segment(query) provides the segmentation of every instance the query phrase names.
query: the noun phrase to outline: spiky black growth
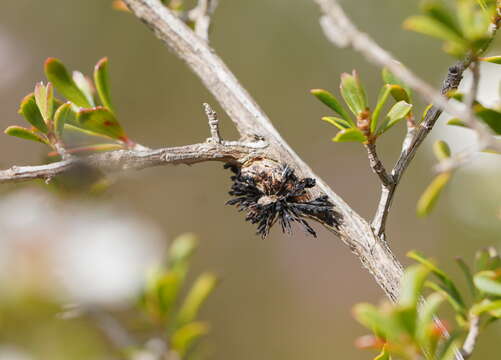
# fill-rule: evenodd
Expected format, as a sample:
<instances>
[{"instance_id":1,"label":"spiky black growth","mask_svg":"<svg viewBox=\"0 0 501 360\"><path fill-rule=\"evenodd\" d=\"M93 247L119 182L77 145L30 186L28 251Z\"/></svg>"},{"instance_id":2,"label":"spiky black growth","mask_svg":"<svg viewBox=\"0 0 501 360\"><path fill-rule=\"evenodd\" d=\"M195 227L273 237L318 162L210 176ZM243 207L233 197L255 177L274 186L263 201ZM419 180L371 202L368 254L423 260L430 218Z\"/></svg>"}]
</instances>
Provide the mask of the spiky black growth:
<instances>
[{"instance_id":1,"label":"spiky black growth","mask_svg":"<svg viewBox=\"0 0 501 360\"><path fill-rule=\"evenodd\" d=\"M233 184L229 193L236 198L227 201L227 205L236 205L239 211L247 211L246 220L257 225L257 233L264 239L269 233L270 229L278 220L284 233L291 234L291 223L296 222L301 224L308 233L316 237L316 233L303 217L315 218L331 226L337 227L341 220L341 215L334 210L334 206L329 200L327 196L322 196L309 201L306 189L314 187L316 183L314 179L310 178L298 179L293 169L286 165L275 164L270 166L269 162L265 165L259 164L253 168L242 169L229 164L224 167L229 168L236 174L231 177Z\"/></svg>"}]
</instances>

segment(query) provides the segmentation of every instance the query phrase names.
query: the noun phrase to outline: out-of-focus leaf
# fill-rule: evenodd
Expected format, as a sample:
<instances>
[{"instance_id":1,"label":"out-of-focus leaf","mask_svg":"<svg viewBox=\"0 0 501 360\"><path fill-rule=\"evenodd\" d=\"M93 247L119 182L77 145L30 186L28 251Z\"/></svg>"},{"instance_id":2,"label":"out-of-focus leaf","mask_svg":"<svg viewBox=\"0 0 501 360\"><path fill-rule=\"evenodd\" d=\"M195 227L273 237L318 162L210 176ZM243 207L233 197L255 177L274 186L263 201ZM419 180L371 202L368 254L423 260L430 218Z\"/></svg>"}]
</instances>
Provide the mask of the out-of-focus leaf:
<instances>
[{"instance_id":1,"label":"out-of-focus leaf","mask_svg":"<svg viewBox=\"0 0 501 360\"><path fill-rule=\"evenodd\" d=\"M378 97L378 100L375 108L372 114L370 126L370 130L372 134L376 131L379 117L381 112L389 97L391 93L391 87L393 87L389 84L385 84L387 85L383 86Z\"/></svg>"},{"instance_id":2,"label":"out-of-focus leaf","mask_svg":"<svg viewBox=\"0 0 501 360\"><path fill-rule=\"evenodd\" d=\"M179 272L173 271L168 271L162 276L158 279L157 284L157 293L159 302L159 306L163 314L168 314L172 313L174 305L175 305L179 295L183 283L184 275Z\"/></svg>"},{"instance_id":3,"label":"out-of-focus leaf","mask_svg":"<svg viewBox=\"0 0 501 360\"><path fill-rule=\"evenodd\" d=\"M52 82L57 91L64 96L78 107L88 108L93 106L92 105L84 94L76 84L60 60L53 58L48 58L45 63L45 72L49 81Z\"/></svg>"},{"instance_id":4,"label":"out-of-focus leaf","mask_svg":"<svg viewBox=\"0 0 501 360\"><path fill-rule=\"evenodd\" d=\"M390 353L386 344L385 344L380 354L373 359L376 360L391 360L391 358Z\"/></svg>"},{"instance_id":5,"label":"out-of-focus leaf","mask_svg":"<svg viewBox=\"0 0 501 360\"><path fill-rule=\"evenodd\" d=\"M400 336L404 330L399 322L395 321L395 317L391 314L382 313L378 308L371 304L365 303L360 303L354 306L353 311L354 315L358 322L359 322L367 328L371 330L378 336L382 338L389 339Z\"/></svg>"},{"instance_id":6,"label":"out-of-focus leaf","mask_svg":"<svg viewBox=\"0 0 501 360\"><path fill-rule=\"evenodd\" d=\"M424 283L430 272L430 269L425 266L420 264L416 264L408 267L405 271L403 276L401 288L400 297L398 303L403 307L408 307L413 308L417 307L417 305Z\"/></svg>"},{"instance_id":7,"label":"out-of-focus leaf","mask_svg":"<svg viewBox=\"0 0 501 360\"><path fill-rule=\"evenodd\" d=\"M434 153L436 157L439 161L445 160L451 157L451 151L449 146L445 141L439 140L434 143L433 148Z\"/></svg>"},{"instance_id":8,"label":"out-of-focus leaf","mask_svg":"<svg viewBox=\"0 0 501 360\"><path fill-rule=\"evenodd\" d=\"M417 261L425 266L442 282L443 286L439 287L442 289L455 300L464 311L465 305L460 293L452 280L444 271L439 268L431 261L421 254L415 251L411 251L406 254L410 258Z\"/></svg>"},{"instance_id":9,"label":"out-of-focus leaf","mask_svg":"<svg viewBox=\"0 0 501 360\"><path fill-rule=\"evenodd\" d=\"M18 112L33 126L39 130L44 133L48 133L48 128L36 103L34 92L26 96L22 101Z\"/></svg>"},{"instance_id":10,"label":"out-of-focus leaf","mask_svg":"<svg viewBox=\"0 0 501 360\"><path fill-rule=\"evenodd\" d=\"M18 126L9 126L4 132L8 135L24 139L42 143L49 145L49 142L41 136L32 131L33 130L28 129Z\"/></svg>"},{"instance_id":11,"label":"out-of-focus leaf","mask_svg":"<svg viewBox=\"0 0 501 360\"><path fill-rule=\"evenodd\" d=\"M491 56L489 57L482 57L478 59L485 62L488 62L496 64L501 64L501 56Z\"/></svg>"},{"instance_id":12,"label":"out-of-focus leaf","mask_svg":"<svg viewBox=\"0 0 501 360\"><path fill-rule=\"evenodd\" d=\"M442 1L431 0L427 0L422 3L422 9L425 14L434 19L455 33L460 37L464 36L463 35L460 28L458 23L454 15L452 10L446 7Z\"/></svg>"},{"instance_id":13,"label":"out-of-focus leaf","mask_svg":"<svg viewBox=\"0 0 501 360\"><path fill-rule=\"evenodd\" d=\"M461 299L456 296L452 291L444 286L445 285L434 283L436 282L427 281L424 285L441 294L442 294L456 312L458 316L464 319L466 318L466 311L465 306Z\"/></svg>"},{"instance_id":14,"label":"out-of-focus leaf","mask_svg":"<svg viewBox=\"0 0 501 360\"><path fill-rule=\"evenodd\" d=\"M355 127L353 120L349 114L344 108L334 95L327 91L322 89L314 89L310 92L318 99L334 111L344 119Z\"/></svg>"},{"instance_id":15,"label":"out-of-focus leaf","mask_svg":"<svg viewBox=\"0 0 501 360\"><path fill-rule=\"evenodd\" d=\"M76 118L76 113L73 111L71 102L68 102L58 108L54 116L54 130L57 137L61 139L65 124L67 123L74 122Z\"/></svg>"},{"instance_id":16,"label":"out-of-focus leaf","mask_svg":"<svg viewBox=\"0 0 501 360\"><path fill-rule=\"evenodd\" d=\"M442 191L449 181L451 177L451 173L441 173L435 177L435 178L421 196L417 204L417 215L423 217L429 215L433 209Z\"/></svg>"},{"instance_id":17,"label":"out-of-focus leaf","mask_svg":"<svg viewBox=\"0 0 501 360\"><path fill-rule=\"evenodd\" d=\"M91 105L93 107L95 106L94 97L94 88L91 82L91 80L79 71L73 71L72 77L75 83L79 89L80 89L87 99L87 100Z\"/></svg>"},{"instance_id":18,"label":"out-of-focus leaf","mask_svg":"<svg viewBox=\"0 0 501 360\"><path fill-rule=\"evenodd\" d=\"M42 81L36 84L34 93L36 104L46 124L48 124L52 121L53 109L53 88L51 83L44 85Z\"/></svg>"},{"instance_id":19,"label":"out-of-focus leaf","mask_svg":"<svg viewBox=\"0 0 501 360\"><path fill-rule=\"evenodd\" d=\"M114 115L106 108L99 106L94 108L82 109L77 113L77 118L82 127L97 133L108 136L111 138L121 140L126 142L127 140L126 134Z\"/></svg>"},{"instance_id":20,"label":"out-of-focus leaf","mask_svg":"<svg viewBox=\"0 0 501 360\"><path fill-rule=\"evenodd\" d=\"M475 298L478 294L477 290L473 282L473 275L470 269L470 268L462 258L456 258L456 261L458 265L462 271L465 277L467 284L472 296Z\"/></svg>"},{"instance_id":21,"label":"out-of-focus leaf","mask_svg":"<svg viewBox=\"0 0 501 360\"><path fill-rule=\"evenodd\" d=\"M501 135L501 112L492 109L476 106L475 107L475 111L476 115L488 125L495 134Z\"/></svg>"},{"instance_id":22,"label":"out-of-focus leaf","mask_svg":"<svg viewBox=\"0 0 501 360\"><path fill-rule=\"evenodd\" d=\"M470 311L474 314L477 315L481 315L488 312L489 313L493 316L496 317L501 317L501 300L495 300L485 299L481 302L474 305L473 305Z\"/></svg>"},{"instance_id":23,"label":"out-of-focus leaf","mask_svg":"<svg viewBox=\"0 0 501 360\"><path fill-rule=\"evenodd\" d=\"M205 273L198 277L185 299L179 310L176 323L178 327L183 326L188 323L194 321L200 308L214 289L217 283L217 279L213 274Z\"/></svg>"},{"instance_id":24,"label":"out-of-focus leaf","mask_svg":"<svg viewBox=\"0 0 501 360\"><path fill-rule=\"evenodd\" d=\"M332 140L332 141L337 142L358 142L362 143L366 141L368 141L367 140L366 136L362 133L362 131L356 128L349 128L351 129L346 129L339 132L337 134Z\"/></svg>"},{"instance_id":25,"label":"out-of-focus leaf","mask_svg":"<svg viewBox=\"0 0 501 360\"><path fill-rule=\"evenodd\" d=\"M420 313L417 320L416 327L416 339L419 345L425 349L429 354L434 354L435 352L434 346L436 345L436 339L432 338L436 335L433 332L434 321L433 319L439 307L445 299L441 293L434 293L429 296L421 309Z\"/></svg>"},{"instance_id":26,"label":"out-of-focus leaf","mask_svg":"<svg viewBox=\"0 0 501 360\"><path fill-rule=\"evenodd\" d=\"M449 120L448 120L447 124L450 125L464 127L468 127L465 122L458 118L453 118Z\"/></svg>"},{"instance_id":27,"label":"out-of-focus leaf","mask_svg":"<svg viewBox=\"0 0 501 360\"><path fill-rule=\"evenodd\" d=\"M108 65L108 58L106 57L100 60L96 65L94 69L94 79L95 85L101 101L104 106L114 113L115 112L111 101L110 90L109 86Z\"/></svg>"},{"instance_id":28,"label":"out-of-focus leaf","mask_svg":"<svg viewBox=\"0 0 501 360\"><path fill-rule=\"evenodd\" d=\"M465 42L463 38L459 35L452 29L447 26L443 23L432 17L428 16L412 16L404 21L404 28L410 30L430 36L438 38L447 41L459 44L464 44Z\"/></svg>"},{"instance_id":29,"label":"out-of-focus leaf","mask_svg":"<svg viewBox=\"0 0 501 360\"><path fill-rule=\"evenodd\" d=\"M341 76L341 83L340 87L342 96L352 112L358 117L362 113L367 109L367 98L365 90L363 86L360 81L358 74L354 70L352 74L344 73Z\"/></svg>"},{"instance_id":30,"label":"out-of-focus leaf","mask_svg":"<svg viewBox=\"0 0 501 360\"><path fill-rule=\"evenodd\" d=\"M121 0L113 0L112 7L116 10L127 12L131 12L130 11L126 4Z\"/></svg>"},{"instance_id":31,"label":"out-of-focus leaf","mask_svg":"<svg viewBox=\"0 0 501 360\"><path fill-rule=\"evenodd\" d=\"M446 342L443 347L441 351L439 356L436 358L439 360L455 360L456 358L456 354L458 350L460 347L460 342L457 335L453 334Z\"/></svg>"},{"instance_id":32,"label":"out-of-focus leaf","mask_svg":"<svg viewBox=\"0 0 501 360\"><path fill-rule=\"evenodd\" d=\"M192 322L185 325L173 333L171 339L170 344L171 348L177 352L182 359L191 349L198 339L204 335L208 333L209 329L206 323L198 322Z\"/></svg>"},{"instance_id":33,"label":"out-of-focus leaf","mask_svg":"<svg viewBox=\"0 0 501 360\"><path fill-rule=\"evenodd\" d=\"M477 251L475 259L475 271L478 272L489 270L496 270L501 268L501 258L498 253L496 249L492 247L491 247Z\"/></svg>"},{"instance_id":34,"label":"out-of-focus leaf","mask_svg":"<svg viewBox=\"0 0 501 360\"><path fill-rule=\"evenodd\" d=\"M474 283L477 288L481 291L488 294L497 296L501 296L501 280L500 275L493 271L482 271L474 275Z\"/></svg>"},{"instance_id":35,"label":"out-of-focus leaf","mask_svg":"<svg viewBox=\"0 0 501 360\"><path fill-rule=\"evenodd\" d=\"M172 244L169 249L168 260L168 264L170 268L175 269L181 264L185 264L193 254L197 246L197 239L195 235L190 233L186 233L181 235L176 238Z\"/></svg>"},{"instance_id":36,"label":"out-of-focus leaf","mask_svg":"<svg viewBox=\"0 0 501 360\"><path fill-rule=\"evenodd\" d=\"M339 129L342 130L351 128L351 125L346 120L336 117L322 117L322 120L329 123L333 125Z\"/></svg>"}]
</instances>

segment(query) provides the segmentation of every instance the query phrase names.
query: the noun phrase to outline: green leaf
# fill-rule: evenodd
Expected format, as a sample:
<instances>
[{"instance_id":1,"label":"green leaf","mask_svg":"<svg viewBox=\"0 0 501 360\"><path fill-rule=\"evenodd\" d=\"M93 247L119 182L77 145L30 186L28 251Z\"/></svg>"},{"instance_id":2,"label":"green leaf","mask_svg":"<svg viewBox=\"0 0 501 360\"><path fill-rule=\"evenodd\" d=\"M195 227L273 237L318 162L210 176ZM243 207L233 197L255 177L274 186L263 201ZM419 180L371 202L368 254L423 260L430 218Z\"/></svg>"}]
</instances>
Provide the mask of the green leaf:
<instances>
[{"instance_id":1,"label":"green leaf","mask_svg":"<svg viewBox=\"0 0 501 360\"><path fill-rule=\"evenodd\" d=\"M485 62L488 62L496 64L501 64L501 56L491 56L489 57L482 57L478 59Z\"/></svg>"},{"instance_id":2,"label":"green leaf","mask_svg":"<svg viewBox=\"0 0 501 360\"><path fill-rule=\"evenodd\" d=\"M441 140L434 142L433 149L434 153L436 157L439 161L445 160L451 157L451 152L450 148L446 142Z\"/></svg>"},{"instance_id":3,"label":"green leaf","mask_svg":"<svg viewBox=\"0 0 501 360\"><path fill-rule=\"evenodd\" d=\"M170 347L174 350L179 354L180 358L184 358L184 357L190 350L199 338L208 333L209 328L205 323L199 322L192 322L185 325L173 333L171 339L170 343Z\"/></svg>"},{"instance_id":4,"label":"green leaf","mask_svg":"<svg viewBox=\"0 0 501 360\"><path fill-rule=\"evenodd\" d=\"M382 75L383 81L387 84L391 85L392 95L397 102L403 100L411 104L411 99L412 93L411 89L399 78L392 73L389 69L385 67L382 71Z\"/></svg>"},{"instance_id":5,"label":"green leaf","mask_svg":"<svg viewBox=\"0 0 501 360\"><path fill-rule=\"evenodd\" d=\"M462 318L466 318L466 310L464 305L461 300L454 296L452 292L443 285L439 284L430 281L426 281L425 285L433 290L438 293L442 294L456 312L458 316Z\"/></svg>"},{"instance_id":6,"label":"green leaf","mask_svg":"<svg viewBox=\"0 0 501 360\"><path fill-rule=\"evenodd\" d=\"M48 128L36 103L34 92L26 96L22 101L18 113L20 114L33 126L39 130L43 133L48 133Z\"/></svg>"},{"instance_id":7,"label":"green leaf","mask_svg":"<svg viewBox=\"0 0 501 360\"><path fill-rule=\"evenodd\" d=\"M458 337L453 335L448 339L444 345L440 355L439 354L438 360L455 360L457 352L461 345L459 340Z\"/></svg>"},{"instance_id":8,"label":"green leaf","mask_svg":"<svg viewBox=\"0 0 501 360\"><path fill-rule=\"evenodd\" d=\"M495 300L485 299L478 303L472 306L470 311L475 315L481 315L485 313L490 313L492 316L497 317L501 317L501 300Z\"/></svg>"},{"instance_id":9,"label":"green leaf","mask_svg":"<svg viewBox=\"0 0 501 360\"><path fill-rule=\"evenodd\" d=\"M9 126L4 132L8 135L24 139L42 143L45 144L50 145L48 141L41 136L37 134L33 131L19 126Z\"/></svg>"},{"instance_id":10,"label":"green leaf","mask_svg":"<svg viewBox=\"0 0 501 360\"><path fill-rule=\"evenodd\" d=\"M412 109L412 105L407 103L404 101L400 101L393 105L393 106L387 114L384 122L383 122L378 130L378 134L382 134L388 130L393 126L406 117Z\"/></svg>"},{"instance_id":11,"label":"green leaf","mask_svg":"<svg viewBox=\"0 0 501 360\"><path fill-rule=\"evenodd\" d=\"M418 252L414 251L407 252L408 257L424 265L442 282L443 286L439 287L442 289L458 303L461 308L465 308L464 302L457 288L452 280L444 271L437 267L434 263Z\"/></svg>"},{"instance_id":12,"label":"green leaf","mask_svg":"<svg viewBox=\"0 0 501 360\"><path fill-rule=\"evenodd\" d=\"M342 130L351 128L351 125L345 120L340 118L334 117L322 117L322 120L329 123L333 125L339 129Z\"/></svg>"},{"instance_id":13,"label":"green leaf","mask_svg":"<svg viewBox=\"0 0 501 360\"><path fill-rule=\"evenodd\" d=\"M422 7L423 12L431 18L442 24L447 28L458 35L459 37L463 37L461 30L452 10L446 7L442 1L430 0L423 2Z\"/></svg>"},{"instance_id":14,"label":"green leaf","mask_svg":"<svg viewBox=\"0 0 501 360\"><path fill-rule=\"evenodd\" d=\"M67 102L58 108L54 116L54 130L57 137L61 139L65 125L66 123L70 123L75 121L77 114L73 111L71 102Z\"/></svg>"},{"instance_id":15,"label":"green leaf","mask_svg":"<svg viewBox=\"0 0 501 360\"><path fill-rule=\"evenodd\" d=\"M85 95L76 84L63 64L58 59L52 58L48 58L45 63L45 72L49 81L52 82L57 91L77 106L87 108L92 107L92 104L90 103Z\"/></svg>"},{"instance_id":16,"label":"green leaf","mask_svg":"<svg viewBox=\"0 0 501 360\"><path fill-rule=\"evenodd\" d=\"M178 327L183 326L188 323L194 321L201 307L207 299L216 286L217 280L215 276L208 273L206 273L199 276L190 290L179 310L176 323Z\"/></svg>"},{"instance_id":17,"label":"green leaf","mask_svg":"<svg viewBox=\"0 0 501 360\"><path fill-rule=\"evenodd\" d=\"M416 308L419 300L420 295L426 279L430 272L429 268L423 265L419 264L414 265L410 266L405 270L402 280L401 290L399 299L398 304L403 307Z\"/></svg>"},{"instance_id":18,"label":"green leaf","mask_svg":"<svg viewBox=\"0 0 501 360\"><path fill-rule=\"evenodd\" d=\"M53 110L53 88L51 83L49 83L45 86L42 81L36 84L34 94L36 103L40 112L46 124L50 124L52 120Z\"/></svg>"},{"instance_id":19,"label":"green leaf","mask_svg":"<svg viewBox=\"0 0 501 360\"><path fill-rule=\"evenodd\" d=\"M197 239L195 235L190 233L186 233L179 236L175 239L169 249L168 259L168 263L171 268L176 268L180 264L185 264L190 258L193 254L197 246Z\"/></svg>"},{"instance_id":20,"label":"green leaf","mask_svg":"<svg viewBox=\"0 0 501 360\"><path fill-rule=\"evenodd\" d=\"M475 268L476 272L484 271L489 270L498 270L501 266L501 258L497 251L494 247L490 247L485 249L480 250L476 253L475 264Z\"/></svg>"},{"instance_id":21,"label":"green leaf","mask_svg":"<svg viewBox=\"0 0 501 360\"><path fill-rule=\"evenodd\" d=\"M354 126L356 125L348 113L334 95L327 91L322 89L312 89L310 92L322 102L326 105L333 110L344 119Z\"/></svg>"},{"instance_id":22,"label":"green leaf","mask_svg":"<svg viewBox=\"0 0 501 360\"><path fill-rule=\"evenodd\" d=\"M91 105L91 107L95 107L94 96L94 89L92 84L89 78L88 78L83 74L79 71L74 71L72 75L72 77L75 83L85 96L87 100Z\"/></svg>"},{"instance_id":23,"label":"green leaf","mask_svg":"<svg viewBox=\"0 0 501 360\"><path fill-rule=\"evenodd\" d=\"M362 143L366 141L368 141L367 140L366 136L362 133L362 131L356 128L349 128L351 129L346 129L339 132L337 134L332 140L332 141L337 142L358 142Z\"/></svg>"},{"instance_id":24,"label":"green leaf","mask_svg":"<svg viewBox=\"0 0 501 360\"><path fill-rule=\"evenodd\" d=\"M446 25L442 22L433 17L427 16L412 16L405 21L403 25L405 29L410 30L430 36L438 38L443 40L461 45L465 44L465 40L452 29Z\"/></svg>"},{"instance_id":25,"label":"green leaf","mask_svg":"<svg viewBox=\"0 0 501 360\"><path fill-rule=\"evenodd\" d=\"M378 120L381 112L388 99L390 94L391 94L391 89L392 85L386 84L387 85L383 86L379 94L377 103L375 108L372 114L370 126L370 130L372 134L376 131L377 127Z\"/></svg>"},{"instance_id":26,"label":"green leaf","mask_svg":"<svg viewBox=\"0 0 501 360\"><path fill-rule=\"evenodd\" d=\"M374 360L391 360L391 358L390 353L386 344L385 344L381 352Z\"/></svg>"},{"instance_id":27,"label":"green leaf","mask_svg":"<svg viewBox=\"0 0 501 360\"><path fill-rule=\"evenodd\" d=\"M473 275L469 267L464 260L460 258L456 258L456 261L458 265L462 271L465 277L467 284L472 296L475 298L477 297L478 293L473 281Z\"/></svg>"},{"instance_id":28,"label":"green leaf","mask_svg":"<svg viewBox=\"0 0 501 360\"><path fill-rule=\"evenodd\" d=\"M97 63L94 69L94 80L98 94L103 105L108 108L111 112L115 112L111 101L110 92L108 70L108 58L104 57Z\"/></svg>"},{"instance_id":29,"label":"green leaf","mask_svg":"<svg viewBox=\"0 0 501 360\"><path fill-rule=\"evenodd\" d=\"M458 118L453 118L449 120L448 120L447 124L450 125L464 127L468 127L466 123L460 119Z\"/></svg>"},{"instance_id":30,"label":"green leaf","mask_svg":"<svg viewBox=\"0 0 501 360\"><path fill-rule=\"evenodd\" d=\"M365 303L359 303L354 306L353 311L354 315L358 322L359 322L367 328L371 330L379 337L390 340L394 338L398 338L405 330L401 326L400 322L395 318L394 314L382 313L378 308L371 304Z\"/></svg>"},{"instance_id":31,"label":"green leaf","mask_svg":"<svg viewBox=\"0 0 501 360\"><path fill-rule=\"evenodd\" d=\"M84 128L103 135L109 136L111 138L120 140L126 142L128 141L126 134L114 115L111 111L103 107L100 106L92 108L80 110L77 115L77 120Z\"/></svg>"},{"instance_id":32,"label":"green leaf","mask_svg":"<svg viewBox=\"0 0 501 360\"><path fill-rule=\"evenodd\" d=\"M416 323L416 333L415 337L419 345L425 349L429 354L433 354L435 351L434 346L435 342L433 338L434 335L432 331L434 324L434 318L440 306L445 300L444 296L440 293L432 293L426 300L426 301L422 307Z\"/></svg>"},{"instance_id":33,"label":"green leaf","mask_svg":"<svg viewBox=\"0 0 501 360\"><path fill-rule=\"evenodd\" d=\"M365 90L361 83L357 73L354 70L352 74L343 73L341 76L341 85L340 87L342 96L352 112L358 117L362 112L366 111L367 107L367 98Z\"/></svg>"},{"instance_id":34,"label":"green leaf","mask_svg":"<svg viewBox=\"0 0 501 360\"><path fill-rule=\"evenodd\" d=\"M184 273L173 271L169 271L158 278L156 285L156 290L159 302L159 307L162 313L168 315L174 310L174 306L178 298L184 279Z\"/></svg>"},{"instance_id":35,"label":"green leaf","mask_svg":"<svg viewBox=\"0 0 501 360\"><path fill-rule=\"evenodd\" d=\"M501 135L501 112L491 109L476 105L475 108L475 112L477 116L487 124L496 135Z\"/></svg>"},{"instance_id":36,"label":"green leaf","mask_svg":"<svg viewBox=\"0 0 501 360\"><path fill-rule=\"evenodd\" d=\"M417 215L423 217L429 215L433 209L440 195L444 188L450 180L452 174L448 173L442 173L435 177L435 178L421 196L417 204Z\"/></svg>"},{"instance_id":37,"label":"green leaf","mask_svg":"<svg viewBox=\"0 0 501 360\"><path fill-rule=\"evenodd\" d=\"M488 294L497 296L501 296L501 280L496 272L492 271L481 271L474 276L474 282L476 287L481 291Z\"/></svg>"}]
</instances>

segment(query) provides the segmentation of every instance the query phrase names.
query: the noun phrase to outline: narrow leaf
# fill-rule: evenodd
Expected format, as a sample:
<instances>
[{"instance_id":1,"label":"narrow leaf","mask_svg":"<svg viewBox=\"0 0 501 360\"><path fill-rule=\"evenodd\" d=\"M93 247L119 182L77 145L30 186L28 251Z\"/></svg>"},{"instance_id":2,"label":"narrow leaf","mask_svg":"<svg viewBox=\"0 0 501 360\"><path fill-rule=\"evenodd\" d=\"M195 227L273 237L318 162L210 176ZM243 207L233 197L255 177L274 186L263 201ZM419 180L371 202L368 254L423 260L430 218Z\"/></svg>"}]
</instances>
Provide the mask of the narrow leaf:
<instances>
[{"instance_id":1,"label":"narrow leaf","mask_svg":"<svg viewBox=\"0 0 501 360\"><path fill-rule=\"evenodd\" d=\"M451 173L442 173L435 177L435 178L421 196L418 202L417 207L417 215L422 217L430 214L434 207L442 191L449 181L451 177Z\"/></svg>"},{"instance_id":2,"label":"narrow leaf","mask_svg":"<svg viewBox=\"0 0 501 360\"><path fill-rule=\"evenodd\" d=\"M453 118L449 120L448 120L447 124L450 125L462 127L468 127L466 123L460 119L458 118Z\"/></svg>"},{"instance_id":3,"label":"narrow leaf","mask_svg":"<svg viewBox=\"0 0 501 360\"><path fill-rule=\"evenodd\" d=\"M53 110L53 88L51 82L44 86L43 82L36 83L34 94L36 103L43 118L46 124L50 124L52 120Z\"/></svg>"},{"instance_id":4,"label":"narrow leaf","mask_svg":"<svg viewBox=\"0 0 501 360\"><path fill-rule=\"evenodd\" d=\"M343 73L341 76L341 83L340 87L342 96L352 112L358 117L359 115L367 109L367 98L365 90L361 83L357 73L354 70L352 74Z\"/></svg>"},{"instance_id":5,"label":"narrow leaf","mask_svg":"<svg viewBox=\"0 0 501 360\"><path fill-rule=\"evenodd\" d=\"M441 140L434 142L433 149L434 153L436 157L439 161L445 160L451 157L451 152L450 148L446 142Z\"/></svg>"},{"instance_id":6,"label":"narrow leaf","mask_svg":"<svg viewBox=\"0 0 501 360\"><path fill-rule=\"evenodd\" d=\"M351 125L345 120L340 118L334 117L322 117L322 120L329 123L333 125L339 129L342 130L351 128Z\"/></svg>"},{"instance_id":7,"label":"narrow leaf","mask_svg":"<svg viewBox=\"0 0 501 360\"><path fill-rule=\"evenodd\" d=\"M391 93L391 85L387 84L381 89L376 106L372 114L370 128L371 133L374 133L376 131L379 118L381 112L389 97Z\"/></svg>"},{"instance_id":8,"label":"narrow leaf","mask_svg":"<svg viewBox=\"0 0 501 360\"><path fill-rule=\"evenodd\" d=\"M491 56L489 57L482 57L478 59L485 62L488 62L496 64L501 64L501 56Z\"/></svg>"},{"instance_id":9,"label":"narrow leaf","mask_svg":"<svg viewBox=\"0 0 501 360\"><path fill-rule=\"evenodd\" d=\"M478 292L474 284L473 279L473 275L470 269L470 268L462 258L456 258L456 261L463 273L469 289L473 297L476 298L478 294Z\"/></svg>"},{"instance_id":10,"label":"narrow leaf","mask_svg":"<svg viewBox=\"0 0 501 360\"><path fill-rule=\"evenodd\" d=\"M496 135L501 135L501 112L491 109L476 105L475 108L475 112L477 116L487 124Z\"/></svg>"},{"instance_id":11,"label":"narrow leaf","mask_svg":"<svg viewBox=\"0 0 501 360\"><path fill-rule=\"evenodd\" d=\"M52 82L57 91L77 106L87 108L92 107L87 98L78 87L60 60L53 58L48 58L45 63L45 72L48 80Z\"/></svg>"},{"instance_id":12,"label":"narrow leaf","mask_svg":"<svg viewBox=\"0 0 501 360\"><path fill-rule=\"evenodd\" d=\"M445 299L443 295L439 293L432 293L426 300L426 301L422 307L416 324L416 339L419 345L425 349L428 353L433 354L435 349L432 348L434 342L432 338L432 329L434 325L434 321L433 320L438 310L438 309Z\"/></svg>"},{"instance_id":13,"label":"narrow leaf","mask_svg":"<svg viewBox=\"0 0 501 360\"><path fill-rule=\"evenodd\" d=\"M36 103L34 92L26 96L22 101L18 113L20 114L33 126L39 130L43 133L48 133L48 128Z\"/></svg>"},{"instance_id":14,"label":"narrow leaf","mask_svg":"<svg viewBox=\"0 0 501 360\"><path fill-rule=\"evenodd\" d=\"M425 266L420 264L416 264L408 267L405 271L403 276L400 295L398 303L403 307L416 308L423 287L426 279L430 273L430 269Z\"/></svg>"},{"instance_id":15,"label":"narrow leaf","mask_svg":"<svg viewBox=\"0 0 501 360\"><path fill-rule=\"evenodd\" d=\"M405 21L403 25L405 29L410 30L430 36L438 38L447 41L460 44L464 44L466 41L453 30L436 19L429 16L412 16Z\"/></svg>"},{"instance_id":16,"label":"narrow leaf","mask_svg":"<svg viewBox=\"0 0 501 360\"><path fill-rule=\"evenodd\" d=\"M66 122L67 123L73 123L76 119L76 113L73 111L71 102L67 102L58 108L54 116L54 130L57 137L61 139Z\"/></svg>"},{"instance_id":17,"label":"narrow leaf","mask_svg":"<svg viewBox=\"0 0 501 360\"><path fill-rule=\"evenodd\" d=\"M332 140L332 141L337 142L358 142L362 143L366 141L368 141L367 140L366 136L362 133L362 131L356 128L349 128L351 129L346 129L339 132L337 134Z\"/></svg>"},{"instance_id":18,"label":"narrow leaf","mask_svg":"<svg viewBox=\"0 0 501 360\"><path fill-rule=\"evenodd\" d=\"M18 126L9 126L4 132L8 135L24 139L33 141L38 142L49 145L49 142L41 136L32 131L33 130L28 129Z\"/></svg>"},{"instance_id":19,"label":"narrow leaf","mask_svg":"<svg viewBox=\"0 0 501 360\"><path fill-rule=\"evenodd\" d=\"M109 109L110 111L114 113L114 109L112 105L110 93L109 83L108 68L108 58L106 57L100 60L96 65L94 69L94 79L95 85L101 101L103 105Z\"/></svg>"},{"instance_id":20,"label":"narrow leaf","mask_svg":"<svg viewBox=\"0 0 501 360\"><path fill-rule=\"evenodd\" d=\"M177 326L183 326L188 323L194 321L201 307L215 288L217 281L215 276L209 273L205 273L198 277L180 308L177 317Z\"/></svg>"},{"instance_id":21,"label":"narrow leaf","mask_svg":"<svg viewBox=\"0 0 501 360\"><path fill-rule=\"evenodd\" d=\"M208 327L205 323L197 322L192 322L185 325L173 333L170 344L171 348L177 352L182 359L185 356L193 346L199 338L208 333Z\"/></svg>"},{"instance_id":22,"label":"narrow leaf","mask_svg":"<svg viewBox=\"0 0 501 360\"><path fill-rule=\"evenodd\" d=\"M482 271L474 276L474 282L476 287L481 291L488 294L497 296L501 296L501 281L494 271Z\"/></svg>"},{"instance_id":23,"label":"narrow leaf","mask_svg":"<svg viewBox=\"0 0 501 360\"><path fill-rule=\"evenodd\" d=\"M351 118L349 114L344 108L334 95L327 91L322 89L314 89L310 92L318 99L326 105L333 110L344 119L350 123L354 126L355 124Z\"/></svg>"}]
</instances>

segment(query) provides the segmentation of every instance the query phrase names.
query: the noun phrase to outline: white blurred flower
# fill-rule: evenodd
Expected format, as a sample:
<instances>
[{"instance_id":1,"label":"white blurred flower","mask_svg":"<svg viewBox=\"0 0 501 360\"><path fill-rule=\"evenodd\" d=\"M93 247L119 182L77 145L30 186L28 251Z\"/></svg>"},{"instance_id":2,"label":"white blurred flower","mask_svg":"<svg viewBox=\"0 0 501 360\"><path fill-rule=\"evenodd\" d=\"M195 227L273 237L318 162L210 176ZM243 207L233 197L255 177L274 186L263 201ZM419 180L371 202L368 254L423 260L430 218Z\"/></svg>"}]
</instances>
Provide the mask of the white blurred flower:
<instances>
[{"instance_id":1,"label":"white blurred flower","mask_svg":"<svg viewBox=\"0 0 501 360\"><path fill-rule=\"evenodd\" d=\"M161 261L164 251L164 243L162 235L156 226L122 209L118 211L112 207L90 203L63 202L45 192L35 191L13 193L3 198L0 204L0 231L2 238L0 245L0 272L6 280L10 278L24 286L33 286L75 302L107 304L124 302L136 295L142 285L145 274L150 267Z\"/></svg>"},{"instance_id":2,"label":"white blurred flower","mask_svg":"<svg viewBox=\"0 0 501 360\"><path fill-rule=\"evenodd\" d=\"M33 360L34 358L26 353L21 351L18 349L14 347L10 346L0 346L0 360Z\"/></svg>"}]
</instances>

